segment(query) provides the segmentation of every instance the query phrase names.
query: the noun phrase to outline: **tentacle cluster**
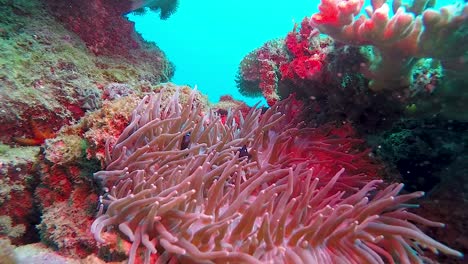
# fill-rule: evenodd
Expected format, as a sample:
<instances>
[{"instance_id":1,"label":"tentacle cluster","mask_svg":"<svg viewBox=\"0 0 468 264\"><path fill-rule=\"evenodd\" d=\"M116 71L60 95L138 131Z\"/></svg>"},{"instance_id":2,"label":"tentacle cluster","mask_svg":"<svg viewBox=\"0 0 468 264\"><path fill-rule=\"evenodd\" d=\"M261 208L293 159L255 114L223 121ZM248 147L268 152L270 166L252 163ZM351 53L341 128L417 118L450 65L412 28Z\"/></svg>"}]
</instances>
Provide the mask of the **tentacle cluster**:
<instances>
[{"instance_id":1,"label":"tentacle cluster","mask_svg":"<svg viewBox=\"0 0 468 264\"><path fill-rule=\"evenodd\" d=\"M144 98L134 112L131 123L112 146L110 141L107 146L107 168L94 175L108 188L108 193L101 198L100 213L90 229L98 242L106 243L101 234L114 227L132 243L128 260L132 264L139 255L141 247L146 263L155 257L158 263L173 261L197 263L422 263L423 248L455 255L461 254L426 236L415 224L438 226L443 225L419 217L407 211L404 204L411 199L421 197L421 192L399 195L402 185L396 183L377 191L380 180L371 180L363 176L349 174L347 165L319 159L323 156L312 154L319 148L330 153L339 152L331 142L318 144L315 140L306 141L303 129L287 120L288 100L275 105L264 113L254 108L244 117L239 113L238 123L231 112L223 123L214 112L204 113L194 99L194 93L185 105L181 106L178 93L165 99L162 92ZM298 147L311 148L310 156L295 158L294 153ZM334 154L346 156L350 153Z\"/></svg>"}]
</instances>

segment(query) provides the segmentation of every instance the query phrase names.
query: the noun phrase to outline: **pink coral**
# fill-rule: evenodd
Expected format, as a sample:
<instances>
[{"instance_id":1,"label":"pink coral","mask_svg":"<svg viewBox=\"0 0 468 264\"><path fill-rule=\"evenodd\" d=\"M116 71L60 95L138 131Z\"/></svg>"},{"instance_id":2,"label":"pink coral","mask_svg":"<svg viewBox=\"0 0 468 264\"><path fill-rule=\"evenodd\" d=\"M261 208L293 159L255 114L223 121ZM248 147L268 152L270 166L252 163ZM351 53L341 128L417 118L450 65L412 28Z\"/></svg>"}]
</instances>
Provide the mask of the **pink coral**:
<instances>
[{"instance_id":1,"label":"pink coral","mask_svg":"<svg viewBox=\"0 0 468 264\"><path fill-rule=\"evenodd\" d=\"M350 148L356 141L344 138L341 132L317 133L313 130L302 128L294 122L296 109L286 100L273 106L264 113L259 109L253 109L237 123L231 113L223 123L214 112L205 113L194 100L195 92L186 104L181 105L177 94L166 99L163 92L144 98L134 111L131 122L115 143L107 142L106 169L95 174L108 191L101 199L100 214L91 227L97 242L106 243L102 233L114 225L132 244L129 253L129 264L139 258L138 249L142 247L147 264L153 258L162 264L171 261L194 263L218 262L243 263L382 263L387 262L418 263L423 260L424 248L458 256L462 254L447 247L422 233L414 223L441 227L440 223L429 221L407 211L405 202L423 196L422 192L400 195L403 184L392 184L381 190L381 181L364 172L374 166L362 150Z\"/></svg>"},{"instance_id":2,"label":"pink coral","mask_svg":"<svg viewBox=\"0 0 468 264\"><path fill-rule=\"evenodd\" d=\"M416 61L415 58L423 58L427 57L441 60L444 67L455 69L465 69L468 65L464 59L467 49L466 43L467 35L463 33L468 22L468 4L456 4L445 6L437 11L429 8L434 4L427 0L412 1L411 5L402 6L402 1L394 0L392 6L393 15L389 14L391 9L386 1L380 0L371 1L371 5L365 8L367 16L359 15L364 4L364 0L322 0L319 6L319 12L312 16L311 23L319 29L322 33L327 34L336 40L351 45L373 45L379 52L380 59L375 61L372 65L363 68L363 73L371 80L370 88L374 90L380 90L397 87L404 87L408 85L410 71Z\"/></svg>"}]
</instances>

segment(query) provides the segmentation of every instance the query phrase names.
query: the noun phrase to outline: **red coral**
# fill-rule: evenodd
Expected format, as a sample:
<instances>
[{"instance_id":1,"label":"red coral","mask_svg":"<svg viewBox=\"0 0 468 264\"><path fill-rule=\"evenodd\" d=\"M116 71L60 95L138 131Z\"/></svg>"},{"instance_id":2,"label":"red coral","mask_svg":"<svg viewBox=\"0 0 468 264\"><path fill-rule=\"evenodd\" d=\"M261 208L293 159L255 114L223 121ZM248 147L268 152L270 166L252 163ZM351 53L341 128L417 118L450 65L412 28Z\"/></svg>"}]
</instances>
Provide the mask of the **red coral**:
<instances>
[{"instance_id":1,"label":"red coral","mask_svg":"<svg viewBox=\"0 0 468 264\"><path fill-rule=\"evenodd\" d=\"M309 24L309 19L305 18L302 22L298 33L295 27L293 31L288 34L285 40L285 45L293 60L280 64L280 68L282 79L289 79L293 80L297 78L304 79L313 79L320 75L322 70L322 66L327 54L326 49L322 49L323 46L315 47L311 44L311 40L319 39L318 36L319 32Z\"/></svg>"},{"instance_id":2,"label":"red coral","mask_svg":"<svg viewBox=\"0 0 468 264\"><path fill-rule=\"evenodd\" d=\"M72 183L66 170L63 166L47 164L48 163L42 163L41 174L42 175L41 180L42 180L40 186L36 190L36 195L40 200L42 207L48 207L57 202L66 201L69 197L72 190Z\"/></svg>"},{"instance_id":3,"label":"red coral","mask_svg":"<svg viewBox=\"0 0 468 264\"><path fill-rule=\"evenodd\" d=\"M298 33L296 24L294 28L287 36L285 42L286 47L291 54L295 57L299 57L304 56L309 54L309 44L308 40L312 37L316 36L318 33L310 24L308 19L305 17L301 23L301 27Z\"/></svg>"},{"instance_id":4,"label":"red coral","mask_svg":"<svg viewBox=\"0 0 468 264\"><path fill-rule=\"evenodd\" d=\"M96 206L97 196L93 191L91 181L87 181L82 177L83 171L87 169L74 163L70 163L65 165L52 164L42 157L41 168L41 184L36 188L35 193L37 200L40 204L42 213L41 219L41 223L37 226L41 234L41 240L46 243L55 246L60 253L70 256L82 258L96 251L96 244L90 235L88 230L93 218Z\"/></svg>"},{"instance_id":5,"label":"red coral","mask_svg":"<svg viewBox=\"0 0 468 264\"><path fill-rule=\"evenodd\" d=\"M41 223L38 227L40 229L42 240L47 243L55 245L59 252L65 255L81 258L83 258L96 251L96 244L89 232L89 227L93 219L93 213L91 213L94 209L97 197L89 186L81 185L77 185L71 194L70 199L64 202L57 202L44 210Z\"/></svg>"},{"instance_id":6,"label":"red coral","mask_svg":"<svg viewBox=\"0 0 468 264\"><path fill-rule=\"evenodd\" d=\"M250 54L241 62L239 87L242 93L248 95L257 95L255 88L261 91L270 106L274 104L284 96L280 90L280 86L284 85L284 81L287 80L298 86L304 86L304 81L321 81L324 76L324 63L332 47L330 39L320 37L318 31L310 25L308 17L303 19L299 30L295 27L282 42L276 41L269 42Z\"/></svg>"},{"instance_id":7,"label":"red coral","mask_svg":"<svg viewBox=\"0 0 468 264\"><path fill-rule=\"evenodd\" d=\"M281 74L283 79L290 79L294 80L295 78L306 79L312 79L316 78L319 73L321 72L323 63L322 64L322 59L314 57L301 56L301 57L296 58L291 62L287 64L282 64L280 67Z\"/></svg>"}]
</instances>

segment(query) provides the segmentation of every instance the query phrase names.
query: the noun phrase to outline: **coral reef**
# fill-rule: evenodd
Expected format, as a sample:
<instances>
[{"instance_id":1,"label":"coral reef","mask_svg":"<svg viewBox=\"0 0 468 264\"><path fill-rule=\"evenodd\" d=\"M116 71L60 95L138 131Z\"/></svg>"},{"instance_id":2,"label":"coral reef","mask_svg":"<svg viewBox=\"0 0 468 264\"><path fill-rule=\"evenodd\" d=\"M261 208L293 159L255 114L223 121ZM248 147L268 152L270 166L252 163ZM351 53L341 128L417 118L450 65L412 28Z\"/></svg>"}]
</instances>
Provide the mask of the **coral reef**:
<instances>
[{"instance_id":1,"label":"coral reef","mask_svg":"<svg viewBox=\"0 0 468 264\"><path fill-rule=\"evenodd\" d=\"M295 27L287 36L284 41L274 40L267 43L262 47L252 52L244 58L241 63L237 80L239 89L242 94L249 96L263 95L270 106L282 98L287 98L292 91L287 87L292 85L300 87L312 86L306 92L312 95L314 90L318 89L319 84L326 82L323 66L326 62L327 55L333 50L332 41L326 37L320 36L318 31L309 25L309 21L306 17L302 22L299 28ZM295 89L295 91L300 91L300 89Z\"/></svg>"},{"instance_id":2,"label":"coral reef","mask_svg":"<svg viewBox=\"0 0 468 264\"><path fill-rule=\"evenodd\" d=\"M332 42L329 38L318 36L319 32L309 24L308 19L303 19L299 32L295 29L286 36L285 43L288 53L290 53L293 58L290 62L281 63L280 68L282 79L289 79L293 81L299 79L314 79L319 78L325 59L332 49Z\"/></svg>"},{"instance_id":3,"label":"coral reef","mask_svg":"<svg viewBox=\"0 0 468 264\"><path fill-rule=\"evenodd\" d=\"M161 18L167 19L176 9L177 5L177 1L171 0L158 1L146 4L142 1L134 1L126 0L122 1L102 0L87 1L43 0L52 14L69 30L75 33L83 40L90 51L97 55L105 55L131 57L144 57L136 54L141 53L151 56L158 51L154 45L149 45L136 34L133 23L124 18L123 14L135 9L141 10L145 5L149 5L149 9L161 9ZM136 2L140 2L139 8L136 6Z\"/></svg>"},{"instance_id":4,"label":"coral reef","mask_svg":"<svg viewBox=\"0 0 468 264\"><path fill-rule=\"evenodd\" d=\"M112 1L114 0L99 0L83 2L78 0L43 0L52 14L68 29L76 34L85 42L88 49L97 55L106 55L130 57L135 57L133 53L145 52L145 49L156 48L148 45L135 32L133 23L126 19L123 14L133 11L140 13L144 11L144 6L154 11L159 10L161 19L166 19L177 10L178 0L172 0L147 1L141 0L136 1L130 0ZM151 56L151 51L146 53Z\"/></svg>"},{"instance_id":5,"label":"coral reef","mask_svg":"<svg viewBox=\"0 0 468 264\"><path fill-rule=\"evenodd\" d=\"M40 130L46 127L53 132L58 131L62 126L76 121L88 111L96 109L101 103L102 89L111 83L124 83L133 87L144 87L169 80L173 73L173 68L164 55L154 44L142 43L140 48L129 50L127 56L96 56L88 51L85 44L78 36L64 28L47 10L42 2L37 0L25 1L14 1L0 0L0 29L0 93L0 118L2 122L0 129L0 140L5 143L13 143L13 138L35 139L34 126ZM118 39L113 39L112 46L118 46ZM34 120L35 125L32 125L30 120Z\"/></svg>"},{"instance_id":6,"label":"coral reef","mask_svg":"<svg viewBox=\"0 0 468 264\"><path fill-rule=\"evenodd\" d=\"M462 252L468 252L468 238L467 217L468 205L467 198L468 188L468 180L466 176L468 172L465 160L468 158L465 148L465 153L459 154L457 158L443 169L440 176L441 181L428 195L427 199L421 200L421 206L415 211L420 215L426 217L435 218L446 223L446 227L443 231L425 227L421 229L427 234L440 238L440 241L458 249ZM434 258L440 263L455 264L461 264L466 262L466 259L457 259L449 258L446 256L440 255Z\"/></svg>"},{"instance_id":7,"label":"coral reef","mask_svg":"<svg viewBox=\"0 0 468 264\"><path fill-rule=\"evenodd\" d=\"M393 16L390 15L390 8L386 1L372 1L370 6L365 9L367 16L361 15L357 18L364 4L363 0L344 1L340 0L323 0L319 6L320 12L313 15L310 21L322 32L341 42L353 45L371 45L376 48L380 59L373 60L366 73L367 77L371 79L370 88L374 90L395 89L395 87L408 86L409 73L417 58L432 58L441 60L445 67L461 69L467 69L466 56L468 55L465 43L468 37L466 30L468 23L468 5L460 3L445 6L438 10L431 9L436 1L422 0L416 0L407 5L403 4L402 1L392 1Z\"/></svg>"},{"instance_id":8,"label":"coral reef","mask_svg":"<svg viewBox=\"0 0 468 264\"><path fill-rule=\"evenodd\" d=\"M315 26L322 32L339 42L355 46L367 46L363 53L369 58L368 63L362 64L361 71L369 80L369 89L376 91L389 90L410 93L418 92L418 78L414 79L415 75L427 75L428 72L437 71L439 62L442 67L443 82L434 87L434 83L428 87L431 95L434 92L433 97L425 96L416 103L419 107L419 113L425 113L427 118L434 114L440 115L450 119L467 120L467 116L459 113L461 108L465 111L468 100L466 85L468 81L466 73L468 69L468 48L465 44L468 40L468 4L460 2L444 6L437 10L433 9L435 1L423 0L414 0L407 4L397 0L392 2L392 16L389 5L384 1L371 1L371 5L365 8L366 15L359 15L364 4L363 0L344 1L340 0L323 0L319 6L320 11L312 16L310 23ZM429 58L433 59L431 65L418 71L418 67ZM430 74L425 78L432 78Z\"/></svg>"},{"instance_id":9,"label":"coral reef","mask_svg":"<svg viewBox=\"0 0 468 264\"><path fill-rule=\"evenodd\" d=\"M460 3L433 10L433 1L415 0L409 4L392 0L393 15L386 1L373 0L365 16L357 17L363 5L363 0L322 0L319 13L305 19L283 38L271 41L246 56L240 65L237 81L241 94L266 97L269 107L250 107L226 94L217 105L210 105L206 97L190 87L164 83L171 79L174 68L155 44L143 41L123 15L129 12L143 13L149 10L160 12L160 19L166 19L177 10L178 0L0 0L0 174L0 263L7 263L274 263L417 263L437 261L441 263L463 263L462 252L468 251L467 216L467 110L467 4ZM419 197L420 209L409 203Z\"/></svg>"},{"instance_id":10,"label":"coral reef","mask_svg":"<svg viewBox=\"0 0 468 264\"><path fill-rule=\"evenodd\" d=\"M118 136L122 130L128 123L131 110L134 106L136 98L131 96L119 98L113 101L104 101L102 108L86 115L76 124L64 127L56 137L45 142L38 164L38 172L40 176L40 182L35 191L42 214L41 220L37 227L42 242L63 254L77 258L83 258L92 253L97 253L95 239L89 234L89 227L92 223L97 205L97 187L91 177L92 173L99 169L105 140L114 136Z\"/></svg>"},{"instance_id":11,"label":"coral reef","mask_svg":"<svg viewBox=\"0 0 468 264\"><path fill-rule=\"evenodd\" d=\"M423 196L422 192L398 195L404 185L398 183L379 188L381 181L376 178L377 166L373 164L366 151L354 148L362 141L346 137L350 132L350 126L331 135L300 127L295 121L297 114L290 99L274 105L263 114L260 109L253 109L236 124L232 113L223 124L218 115L212 112L204 114L193 99L184 104L179 103L178 94L164 100L164 90L156 95L145 97L134 111L130 125L124 130L116 142L108 142L106 149L106 170L98 172L94 176L103 184L105 193L100 199L100 215L90 227L97 241L106 244L103 233L107 227L115 227L132 243L129 253L129 264L140 256L139 247L144 249L144 260L149 263L153 256L159 262L177 261L195 263L213 262L274 263L297 263L410 262L423 261L424 249L457 256L462 254L443 245L422 233L413 222L440 228L443 224L427 220L407 211L405 202Z\"/></svg>"},{"instance_id":12,"label":"coral reef","mask_svg":"<svg viewBox=\"0 0 468 264\"><path fill-rule=\"evenodd\" d=\"M442 7L439 11L430 8L434 3L426 0L416 0L404 5L401 1L392 1L394 15L391 16L388 4L383 1L372 1L371 5L365 9L368 17L359 14L364 1L323 0L320 5L318 13L303 20L300 27L296 27L282 40L271 41L246 56L239 67L238 88L243 95L257 96L262 94L270 105L294 92L300 98L314 98L319 102L308 102L311 107L311 113L320 112L337 119L335 108L345 116L341 118L352 121L369 120L395 120L405 113L420 117L429 118L434 115L463 121L467 121L466 107L468 101L466 72L468 65L468 51L466 45L461 44L467 42L468 4L458 3ZM377 106L386 104L387 111ZM317 30L327 35L318 35ZM332 105L327 110L326 105ZM379 112L375 115L369 114Z\"/></svg>"},{"instance_id":13,"label":"coral reef","mask_svg":"<svg viewBox=\"0 0 468 264\"><path fill-rule=\"evenodd\" d=\"M83 2L76 0L69 1L59 0L44 0L44 2L52 14L69 30L75 33L83 40L90 51L97 55L107 54L108 55L118 55L127 56L131 51L140 47L140 41L136 39L136 35L134 31L133 24L122 16L124 12L130 9L131 1L123 1L101 0Z\"/></svg>"},{"instance_id":14,"label":"coral reef","mask_svg":"<svg viewBox=\"0 0 468 264\"><path fill-rule=\"evenodd\" d=\"M40 177L39 185L34 190L41 213L41 219L36 228L42 242L64 255L83 258L95 251L95 243L87 230L92 221L96 204L97 195L95 193L95 188L88 175L99 168L99 164L95 159L87 160L84 140L75 135L60 135L56 138L46 142L44 149L39 157L37 170Z\"/></svg>"},{"instance_id":15,"label":"coral reef","mask_svg":"<svg viewBox=\"0 0 468 264\"><path fill-rule=\"evenodd\" d=\"M40 181L34 191L42 214L41 220L37 227L42 242L53 248L62 254L82 259L93 252L105 260L122 260L124 255L117 242L111 247L103 247L98 251L96 247L96 243L89 230L95 215L97 206L99 187L92 179L92 173L100 169L105 159L105 152L106 140L117 139L124 129L129 123L132 111L140 100L141 91L132 88L133 93L119 97L112 100L104 100L101 108L93 112L89 112L76 124L64 126L55 138L47 140L43 146L37 162L37 172L40 176ZM168 94L178 91L182 102L187 101L191 89L185 86L177 86L169 83L145 88L147 92L165 89ZM207 105L207 98L201 96L196 99L200 104Z\"/></svg>"},{"instance_id":16,"label":"coral reef","mask_svg":"<svg viewBox=\"0 0 468 264\"><path fill-rule=\"evenodd\" d=\"M39 221L33 202L33 195L34 189L37 184L37 180L34 174L34 165L39 149L38 147L27 147L11 148L5 145L0 145L0 237L9 238L15 243L25 243L37 240L37 236L35 236L33 231L35 223Z\"/></svg>"},{"instance_id":17,"label":"coral reef","mask_svg":"<svg viewBox=\"0 0 468 264\"><path fill-rule=\"evenodd\" d=\"M427 218L438 219L446 224L446 228L442 231L422 226L422 230L426 233L439 238L443 242L463 252L468 252L467 213L468 204L466 194L468 190L467 174L468 170L465 161L468 155L466 144L468 135L466 122L462 122L433 118L434 119L410 120L405 119L395 124L393 128L383 133L373 145L377 148L376 154L384 158L387 164L402 175L401 179L405 184L406 190L427 190L427 196L420 203L420 208L416 209L417 213ZM459 260L440 255L432 257L440 263L465 263L467 260Z\"/></svg>"},{"instance_id":18,"label":"coral reef","mask_svg":"<svg viewBox=\"0 0 468 264\"><path fill-rule=\"evenodd\" d=\"M421 190L429 192L439 184L446 177L440 173L445 170L456 160L459 155L463 156L467 149L468 127L467 123L439 119L409 120L404 119L395 124L390 130L384 132L380 137L380 141L376 142L378 155L384 158L389 164L393 164L402 176L407 190Z\"/></svg>"},{"instance_id":19,"label":"coral reef","mask_svg":"<svg viewBox=\"0 0 468 264\"><path fill-rule=\"evenodd\" d=\"M67 256L70 256L83 258L95 252L96 243L88 231L93 219L97 196L93 193L93 189L87 187L83 184L79 185L75 183L74 190L70 190L71 194L66 201L57 201L44 208L42 214L40 223L37 227L41 236L41 242Z\"/></svg>"},{"instance_id":20,"label":"coral reef","mask_svg":"<svg viewBox=\"0 0 468 264\"><path fill-rule=\"evenodd\" d=\"M391 91L376 93L368 88L367 81L359 71L361 64L366 63L368 59L361 54L358 48L340 45L335 43L328 37L318 34L318 30L311 26L309 18L304 18L300 27L295 27L283 40L275 40L268 42L258 49L251 52L242 60L236 82L240 92L245 95L255 97L262 94L270 105L293 94L305 103L309 109L304 120L315 126L332 121L351 121L361 129L372 130L386 128L399 117L403 114L405 107L409 102L410 94L395 93ZM424 96L424 91L417 96ZM387 107L381 107L383 103Z\"/></svg>"},{"instance_id":21,"label":"coral reef","mask_svg":"<svg viewBox=\"0 0 468 264\"><path fill-rule=\"evenodd\" d=\"M107 85L103 88L102 100L114 100L118 98L127 96L134 93L134 92L130 86L126 84L116 83L111 83Z\"/></svg>"},{"instance_id":22,"label":"coral reef","mask_svg":"<svg viewBox=\"0 0 468 264\"><path fill-rule=\"evenodd\" d=\"M305 20L282 40L271 41L246 56L239 67L238 88L246 95L257 96L261 95L273 102L293 94L304 103L308 109L302 119L310 125L318 126L330 120L350 122L366 135L367 141L374 146L376 156L383 158L391 179L399 179L405 183L407 191L426 190L430 194L421 202L422 206L417 212L425 217L442 220L448 223L447 231L424 227L424 231L437 237L452 247L466 252L466 224L468 217L466 213L466 165L461 164L460 159L466 156L466 140L467 100L467 48L465 44L467 33L467 3L457 3L437 10L433 9L434 1L416 0L407 4L400 1L392 1L394 15L390 16L389 7L385 1L371 1L371 6L366 9L367 17L359 14L364 1L323 0L318 13ZM334 40L322 46L324 56L320 74L314 73L315 80L308 80L307 74L298 74L294 71L280 71L281 67L291 69L290 62L302 56L314 58L313 49L317 49L312 40L316 35L310 28L315 27ZM464 263L464 260L429 254L441 263ZM301 67L299 73L307 72L308 67ZM455 212L441 208L457 208ZM287 79L281 76L288 72Z\"/></svg>"}]
</instances>

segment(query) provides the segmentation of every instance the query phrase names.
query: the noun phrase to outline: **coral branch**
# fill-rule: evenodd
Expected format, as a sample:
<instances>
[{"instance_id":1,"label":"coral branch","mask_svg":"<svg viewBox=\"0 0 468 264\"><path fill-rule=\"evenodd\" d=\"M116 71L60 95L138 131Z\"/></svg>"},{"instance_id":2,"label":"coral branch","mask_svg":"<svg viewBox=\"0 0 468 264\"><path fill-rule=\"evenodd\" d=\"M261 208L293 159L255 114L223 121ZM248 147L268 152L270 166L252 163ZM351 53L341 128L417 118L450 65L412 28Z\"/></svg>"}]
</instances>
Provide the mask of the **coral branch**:
<instances>
[{"instance_id":1,"label":"coral branch","mask_svg":"<svg viewBox=\"0 0 468 264\"><path fill-rule=\"evenodd\" d=\"M467 67L466 59L468 52L466 44L468 34L466 33L468 22L468 4L456 4L445 6L438 11L428 8L433 6L433 2L426 0L414 0L411 5L402 5L401 1L393 1L393 9L394 15L390 16L390 6L384 1L372 1L371 5L365 9L368 17L361 15L357 17L363 5L364 0L322 0L319 8L320 12L312 16L311 21L321 32L329 35L336 40L353 45L372 45L377 49L381 58L376 62L368 67L364 72L371 80L370 87L375 90L389 89L408 86L410 69L415 64L415 58L432 58L441 60L444 66L454 68Z\"/></svg>"}]
</instances>

